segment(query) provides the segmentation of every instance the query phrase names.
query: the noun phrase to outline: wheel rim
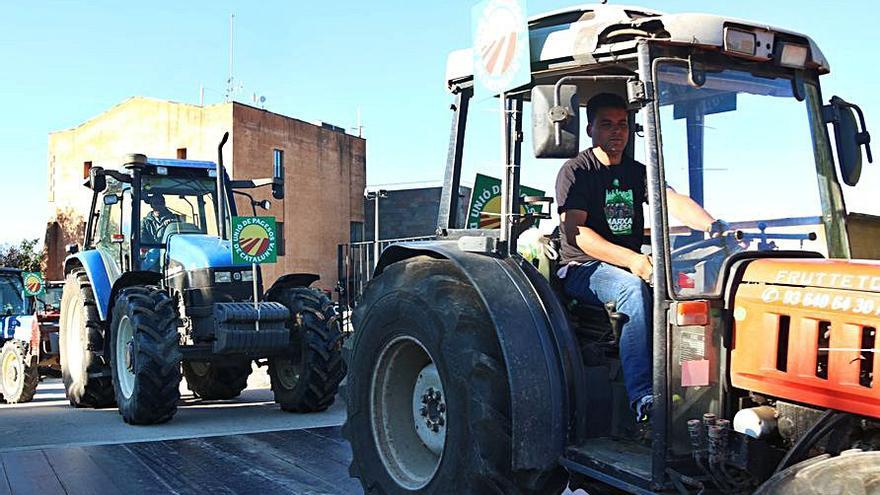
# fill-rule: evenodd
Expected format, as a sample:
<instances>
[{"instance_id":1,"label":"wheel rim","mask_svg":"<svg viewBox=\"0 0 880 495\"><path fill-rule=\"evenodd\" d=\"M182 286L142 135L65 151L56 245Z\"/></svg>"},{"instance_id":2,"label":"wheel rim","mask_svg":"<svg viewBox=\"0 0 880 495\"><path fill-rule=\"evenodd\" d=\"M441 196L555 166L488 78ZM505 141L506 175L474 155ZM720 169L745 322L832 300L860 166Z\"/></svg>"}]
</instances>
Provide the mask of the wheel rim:
<instances>
[{"instance_id":1,"label":"wheel rim","mask_svg":"<svg viewBox=\"0 0 880 495\"><path fill-rule=\"evenodd\" d=\"M66 335L65 342L66 345L64 350L66 363L71 370L83 370L83 351L85 347L83 316L82 312L81 301L74 300L68 307L67 316L67 324L65 330Z\"/></svg>"},{"instance_id":2,"label":"wheel rim","mask_svg":"<svg viewBox=\"0 0 880 495\"><path fill-rule=\"evenodd\" d=\"M3 386L4 390L10 393L18 389L18 382L22 377L23 371L21 368L21 364L14 353L9 352L3 357L2 368Z\"/></svg>"},{"instance_id":3,"label":"wheel rim","mask_svg":"<svg viewBox=\"0 0 880 495\"><path fill-rule=\"evenodd\" d=\"M190 361L189 366L194 374L200 377L204 377L208 375L211 365L211 364L207 362L197 361Z\"/></svg>"},{"instance_id":4,"label":"wheel rim","mask_svg":"<svg viewBox=\"0 0 880 495\"><path fill-rule=\"evenodd\" d=\"M277 363L277 377L283 387L289 390L294 388L300 379L300 370L298 366L294 365L292 361L288 360L279 360Z\"/></svg>"},{"instance_id":5,"label":"wheel rim","mask_svg":"<svg viewBox=\"0 0 880 495\"><path fill-rule=\"evenodd\" d=\"M133 328L128 316L124 316L118 325L115 346L115 367L117 371L117 378L121 392L125 398L130 398L134 388L135 375L133 371Z\"/></svg>"},{"instance_id":6,"label":"wheel rim","mask_svg":"<svg viewBox=\"0 0 880 495\"><path fill-rule=\"evenodd\" d=\"M433 359L424 346L415 338L407 336L394 339L384 346L373 370L370 390L371 418L374 441L378 449L380 458L387 471L398 484L407 489L414 490L421 489L429 483L439 468L443 453L448 425L446 414L446 395Z\"/></svg>"}]
</instances>

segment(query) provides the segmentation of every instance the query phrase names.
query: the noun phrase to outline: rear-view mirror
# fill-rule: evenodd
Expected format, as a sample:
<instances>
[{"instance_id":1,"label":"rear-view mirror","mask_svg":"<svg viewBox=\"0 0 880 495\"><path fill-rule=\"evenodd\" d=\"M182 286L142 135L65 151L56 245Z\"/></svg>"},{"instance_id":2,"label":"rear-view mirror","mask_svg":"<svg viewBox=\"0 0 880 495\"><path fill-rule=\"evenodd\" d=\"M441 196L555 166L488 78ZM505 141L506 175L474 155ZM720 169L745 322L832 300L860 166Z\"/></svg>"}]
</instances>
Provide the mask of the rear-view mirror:
<instances>
[{"instance_id":1,"label":"rear-view mirror","mask_svg":"<svg viewBox=\"0 0 880 495\"><path fill-rule=\"evenodd\" d=\"M103 198L103 203L106 205L113 205L118 203L120 199L118 195L112 194L108 194L110 195L105 195Z\"/></svg>"},{"instance_id":2,"label":"rear-view mirror","mask_svg":"<svg viewBox=\"0 0 880 495\"><path fill-rule=\"evenodd\" d=\"M284 178L275 177L272 183L272 194L273 198L280 200L284 199Z\"/></svg>"},{"instance_id":3,"label":"rear-view mirror","mask_svg":"<svg viewBox=\"0 0 880 495\"><path fill-rule=\"evenodd\" d=\"M89 172L89 185L92 190L96 192L102 192L106 187L106 178L101 167L92 167Z\"/></svg>"},{"instance_id":4,"label":"rear-view mirror","mask_svg":"<svg viewBox=\"0 0 880 495\"><path fill-rule=\"evenodd\" d=\"M862 168L862 160L861 147L865 145L868 161L872 163L872 156L870 148L870 136L865 127L864 117L858 106L847 102L841 98L833 96L829 105L825 107L825 122L833 124L839 170L843 182L849 186L855 186L859 180ZM859 120L857 122L856 113L858 113ZM861 121L861 131L859 125Z\"/></svg>"},{"instance_id":5,"label":"rear-view mirror","mask_svg":"<svg viewBox=\"0 0 880 495\"><path fill-rule=\"evenodd\" d=\"M564 85L560 86L558 105L554 93L555 89L553 85L537 85L531 91L533 147L535 158L570 158L576 156L579 151L579 103L576 85Z\"/></svg>"}]
</instances>

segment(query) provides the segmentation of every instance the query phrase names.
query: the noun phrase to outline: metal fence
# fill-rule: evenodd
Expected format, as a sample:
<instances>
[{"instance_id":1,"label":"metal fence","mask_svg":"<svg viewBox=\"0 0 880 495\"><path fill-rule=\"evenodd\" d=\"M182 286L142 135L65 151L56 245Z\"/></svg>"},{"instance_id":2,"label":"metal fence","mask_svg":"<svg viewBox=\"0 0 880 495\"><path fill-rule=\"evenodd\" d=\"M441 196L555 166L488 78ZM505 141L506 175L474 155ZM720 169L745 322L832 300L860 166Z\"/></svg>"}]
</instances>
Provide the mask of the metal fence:
<instances>
[{"instance_id":1,"label":"metal fence","mask_svg":"<svg viewBox=\"0 0 880 495\"><path fill-rule=\"evenodd\" d=\"M338 281L337 291L339 295L340 310L347 325L348 317L351 309L355 307L366 285L372 277L376 262L374 252L374 241L364 241L345 244L339 244L337 249ZM379 240L379 254L392 244L435 239L435 235L419 237Z\"/></svg>"}]
</instances>

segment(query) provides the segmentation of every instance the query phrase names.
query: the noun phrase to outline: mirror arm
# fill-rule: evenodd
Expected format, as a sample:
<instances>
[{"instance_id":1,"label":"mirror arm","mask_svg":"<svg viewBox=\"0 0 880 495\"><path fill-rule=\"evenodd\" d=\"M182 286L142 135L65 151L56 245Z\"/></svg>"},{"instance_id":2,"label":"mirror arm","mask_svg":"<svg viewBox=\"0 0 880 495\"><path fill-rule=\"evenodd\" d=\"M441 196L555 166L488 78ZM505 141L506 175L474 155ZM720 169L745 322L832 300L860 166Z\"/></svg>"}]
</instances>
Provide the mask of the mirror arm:
<instances>
[{"instance_id":1,"label":"mirror arm","mask_svg":"<svg viewBox=\"0 0 880 495\"><path fill-rule=\"evenodd\" d=\"M283 184L283 179L276 177L273 178L267 178L248 180L234 180L230 181L230 184L233 189L251 189L268 185Z\"/></svg>"},{"instance_id":2,"label":"mirror arm","mask_svg":"<svg viewBox=\"0 0 880 495\"><path fill-rule=\"evenodd\" d=\"M131 175L121 172L114 170L103 170L101 173L105 175L108 175L116 180L120 182L127 183L131 183L132 179Z\"/></svg>"},{"instance_id":3,"label":"mirror arm","mask_svg":"<svg viewBox=\"0 0 880 495\"><path fill-rule=\"evenodd\" d=\"M627 82L637 79L633 76L629 75L601 75L599 76L566 76L559 79L554 86L554 106L550 111L550 119L554 124L554 129L556 145L561 145L562 135L562 123L566 121L570 117L564 107L560 106L561 94L561 88L564 83L570 81L588 81L593 82L615 80L622 80Z\"/></svg>"}]
</instances>

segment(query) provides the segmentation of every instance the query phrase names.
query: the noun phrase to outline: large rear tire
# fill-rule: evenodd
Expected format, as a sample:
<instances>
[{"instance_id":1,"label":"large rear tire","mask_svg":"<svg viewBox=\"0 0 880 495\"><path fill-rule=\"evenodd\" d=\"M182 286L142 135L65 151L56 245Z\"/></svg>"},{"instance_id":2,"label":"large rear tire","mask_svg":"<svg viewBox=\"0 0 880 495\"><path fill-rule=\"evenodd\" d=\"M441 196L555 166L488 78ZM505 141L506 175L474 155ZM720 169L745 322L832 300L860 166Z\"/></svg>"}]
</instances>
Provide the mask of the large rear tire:
<instances>
[{"instance_id":1,"label":"large rear tire","mask_svg":"<svg viewBox=\"0 0 880 495\"><path fill-rule=\"evenodd\" d=\"M247 386L247 381L252 371L251 361L237 362L230 364L222 364L209 362L189 361L184 361L182 366L187 385L194 395L205 400L225 400L238 397Z\"/></svg>"},{"instance_id":2,"label":"large rear tire","mask_svg":"<svg viewBox=\"0 0 880 495\"><path fill-rule=\"evenodd\" d=\"M36 357L29 358L25 343L15 340L10 340L4 344L0 353L0 399L11 404L28 402L33 400L39 380L39 375Z\"/></svg>"},{"instance_id":3,"label":"large rear tire","mask_svg":"<svg viewBox=\"0 0 880 495\"><path fill-rule=\"evenodd\" d=\"M360 479L366 493L379 494L417 493L422 494L557 494L566 486L567 474L560 466L546 472L514 472L511 468L511 438L510 395L502 354L489 316L476 291L450 261L419 257L392 264L371 282L354 313L354 337L347 393L348 418L342 432L350 442L354 455L349 474Z\"/></svg>"},{"instance_id":4,"label":"large rear tire","mask_svg":"<svg viewBox=\"0 0 880 495\"><path fill-rule=\"evenodd\" d=\"M158 287L147 286L143 287L130 287L121 291L113 308L110 345L112 360L113 379L119 412L127 424L158 424L170 420L176 412L180 395L179 388L181 378L180 365L181 357L177 327L177 315L173 299Z\"/></svg>"},{"instance_id":5,"label":"large rear tire","mask_svg":"<svg viewBox=\"0 0 880 495\"><path fill-rule=\"evenodd\" d=\"M838 456L832 457L825 454L800 462L778 473L765 482L755 491L753 495L800 495L823 494L858 494L877 493L877 480L880 475L880 451L861 451L855 449L843 452Z\"/></svg>"},{"instance_id":6,"label":"large rear tire","mask_svg":"<svg viewBox=\"0 0 880 495\"><path fill-rule=\"evenodd\" d=\"M62 295L59 329L59 341L62 376L66 395L71 405L75 407L89 407L100 408L114 405L113 387L108 361L103 354L104 344L104 334L91 284L86 273L82 270L76 270L67 276Z\"/></svg>"},{"instance_id":7,"label":"large rear tire","mask_svg":"<svg viewBox=\"0 0 880 495\"><path fill-rule=\"evenodd\" d=\"M339 320L328 297L318 290L304 287L292 287L276 291L268 299L285 305L292 314L288 324L291 332L292 343L296 349L294 356L269 358L269 374L276 401L285 412L313 412L326 410L334 402L339 384L345 375L346 367L341 355L342 333Z\"/></svg>"}]
</instances>

